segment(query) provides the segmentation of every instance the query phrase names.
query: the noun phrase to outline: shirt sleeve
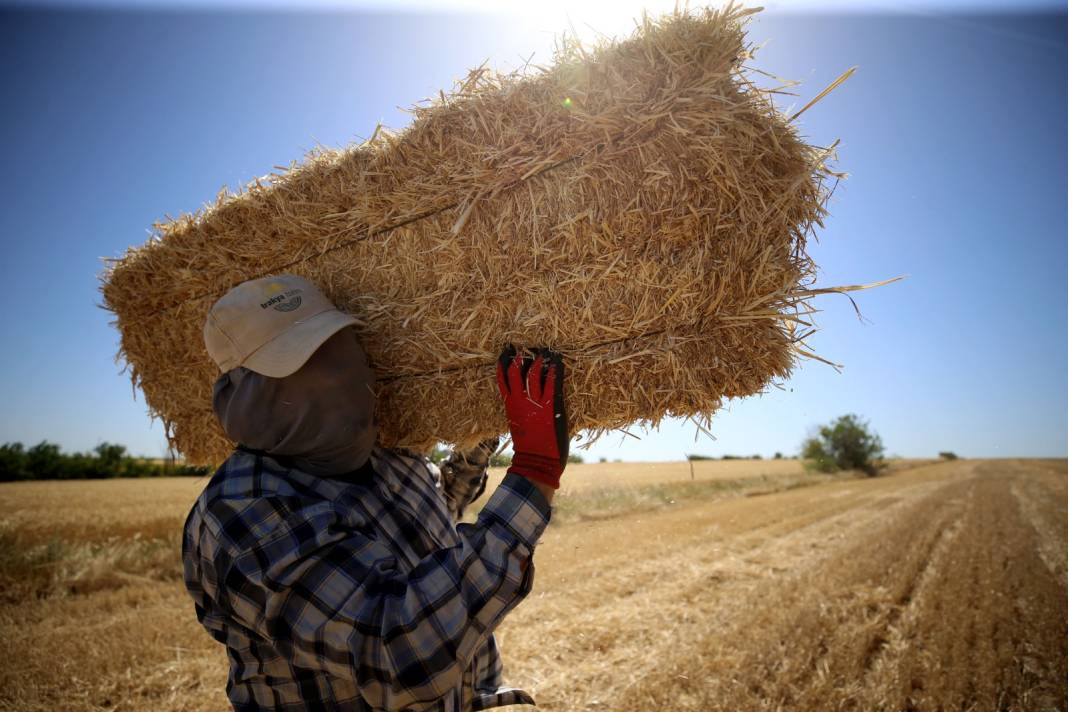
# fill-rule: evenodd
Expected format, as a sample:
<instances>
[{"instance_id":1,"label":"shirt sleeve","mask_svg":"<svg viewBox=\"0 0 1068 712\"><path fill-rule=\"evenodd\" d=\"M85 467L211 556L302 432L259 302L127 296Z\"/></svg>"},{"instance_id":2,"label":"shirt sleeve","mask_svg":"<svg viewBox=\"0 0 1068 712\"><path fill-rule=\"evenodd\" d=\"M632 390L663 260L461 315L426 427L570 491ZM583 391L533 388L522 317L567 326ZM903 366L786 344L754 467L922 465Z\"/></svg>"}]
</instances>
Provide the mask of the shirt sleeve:
<instances>
[{"instance_id":1,"label":"shirt sleeve","mask_svg":"<svg viewBox=\"0 0 1068 712\"><path fill-rule=\"evenodd\" d=\"M381 710L423 709L459 686L470 661L505 615L529 593L533 580L532 552L549 519L549 508L540 492L526 479L509 474L473 523L458 525L458 545L433 552L408 572L400 571L397 560L372 532L342 527L330 503L317 504L288 516L265 539L249 535L260 517L247 508L278 509L266 499L248 500L245 509L213 518L204 535L219 541L254 541L250 548L217 546L212 562L220 590L210 592L240 625L270 642L294 666L354 679L368 705Z\"/></svg>"},{"instance_id":2,"label":"shirt sleeve","mask_svg":"<svg viewBox=\"0 0 1068 712\"><path fill-rule=\"evenodd\" d=\"M467 506L481 496L485 490L488 477L487 473L490 457L496 450L499 444L499 438L492 438L484 441L467 451L453 451L440 467L443 491L449 511L455 521L460 521Z\"/></svg>"}]
</instances>

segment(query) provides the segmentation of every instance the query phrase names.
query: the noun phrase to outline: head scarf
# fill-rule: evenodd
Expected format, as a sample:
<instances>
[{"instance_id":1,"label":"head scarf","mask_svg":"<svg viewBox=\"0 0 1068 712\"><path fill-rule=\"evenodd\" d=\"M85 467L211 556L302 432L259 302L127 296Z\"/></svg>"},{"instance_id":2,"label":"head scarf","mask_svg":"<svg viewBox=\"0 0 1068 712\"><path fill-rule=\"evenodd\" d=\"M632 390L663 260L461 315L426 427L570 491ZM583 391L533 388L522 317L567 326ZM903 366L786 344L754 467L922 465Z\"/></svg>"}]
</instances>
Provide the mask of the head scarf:
<instances>
[{"instance_id":1,"label":"head scarf","mask_svg":"<svg viewBox=\"0 0 1068 712\"><path fill-rule=\"evenodd\" d=\"M378 433L372 421L375 400L373 375L354 329L344 328L325 341L299 370L284 378L271 378L240 366L224 373L213 384L213 408L226 434L233 440L245 447L288 458L295 467L311 474L327 476L352 472L367 462Z\"/></svg>"}]
</instances>

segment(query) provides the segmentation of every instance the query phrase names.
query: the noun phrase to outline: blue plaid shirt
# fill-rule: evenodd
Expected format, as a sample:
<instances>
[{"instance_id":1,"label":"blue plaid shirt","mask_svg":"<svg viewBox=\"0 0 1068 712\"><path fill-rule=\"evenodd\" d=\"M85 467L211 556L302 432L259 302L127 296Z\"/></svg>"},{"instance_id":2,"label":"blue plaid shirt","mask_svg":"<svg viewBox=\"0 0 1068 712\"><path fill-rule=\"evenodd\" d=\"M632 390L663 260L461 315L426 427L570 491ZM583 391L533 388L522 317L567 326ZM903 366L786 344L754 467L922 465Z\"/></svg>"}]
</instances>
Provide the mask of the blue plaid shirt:
<instances>
[{"instance_id":1,"label":"blue plaid shirt","mask_svg":"<svg viewBox=\"0 0 1068 712\"><path fill-rule=\"evenodd\" d=\"M508 474L472 524L455 524L463 509L485 486L485 457L454 454L439 470L422 456L376 447L364 468L343 477L317 477L294 468L284 459L238 448L218 470L191 510L183 532L184 578L200 623L227 648L230 664L227 694L236 710L475 710L510 704L534 704L527 692L502 686L502 665L492 630L531 590L534 571L532 552L551 515L543 495L525 478Z\"/></svg>"}]
</instances>

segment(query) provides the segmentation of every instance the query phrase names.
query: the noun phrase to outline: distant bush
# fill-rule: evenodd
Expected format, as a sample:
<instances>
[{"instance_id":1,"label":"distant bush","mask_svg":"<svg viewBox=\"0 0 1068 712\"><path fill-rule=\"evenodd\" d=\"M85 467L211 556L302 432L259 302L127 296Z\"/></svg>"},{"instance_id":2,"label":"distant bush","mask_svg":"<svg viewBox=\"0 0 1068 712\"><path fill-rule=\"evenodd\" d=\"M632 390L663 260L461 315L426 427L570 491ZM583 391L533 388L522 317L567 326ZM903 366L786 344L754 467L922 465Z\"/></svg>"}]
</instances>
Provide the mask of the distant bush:
<instances>
[{"instance_id":1,"label":"distant bush","mask_svg":"<svg viewBox=\"0 0 1068 712\"><path fill-rule=\"evenodd\" d=\"M778 460L784 459L783 458L783 454L780 452L776 451L774 454L773 459Z\"/></svg>"},{"instance_id":2,"label":"distant bush","mask_svg":"<svg viewBox=\"0 0 1068 712\"><path fill-rule=\"evenodd\" d=\"M714 457L705 455L697 454L687 454L685 458L689 461L703 461L716 459Z\"/></svg>"},{"instance_id":3,"label":"distant bush","mask_svg":"<svg viewBox=\"0 0 1068 712\"><path fill-rule=\"evenodd\" d=\"M90 453L62 453L58 444L43 441L28 449L21 443L6 443L0 446L0 481L38 480L100 479L120 477L183 476L202 476L212 473L212 468L165 462L158 462L130 456L123 445L105 442L100 444Z\"/></svg>"},{"instance_id":4,"label":"distant bush","mask_svg":"<svg viewBox=\"0 0 1068 712\"><path fill-rule=\"evenodd\" d=\"M0 481L7 481L31 479L28 469L27 455L22 443L5 443L0 448Z\"/></svg>"},{"instance_id":5,"label":"distant bush","mask_svg":"<svg viewBox=\"0 0 1068 712\"><path fill-rule=\"evenodd\" d=\"M802 457L810 462L812 467L821 471L829 472L841 469L857 469L865 472L870 476L877 474L877 463L883 453L883 446L880 437L870 429L870 425L854 414L848 414L840 417L830 424L819 427L818 435L805 441L802 448Z\"/></svg>"},{"instance_id":6,"label":"distant bush","mask_svg":"<svg viewBox=\"0 0 1068 712\"><path fill-rule=\"evenodd\" d=\"M942 451L938 453L938 454L941 459L950 460L955 460L959 458L954 452L950 451Z\"/></svg>"},{"instance_id":7,"label":"distant bush","mask_svg":"<svg viewBox=\"0 0 1068 712\"><path fill-rule=\"evenodd\" d=\"M720 458L723 460L732 460L747 459L737 455L725 454Z\"/></svg>"},{"instance_id":8,"label":"distant bush","mask_svg":"<svg viewBox=\"0 0 1068 712\"><path fill-rule=\"evenodd\" d=\"M750 459L757 460L762 460L762 456L759 454L753 454Z\"/></svg>"},{"instance_id":9,"label":"distant bush","mask_svg":"<svg viewBox=\"0 0 1068 712\"><path fill-rule=\"evenodd\" d=\"M489 463L491 467L509 467L512 463L512 458L510 455L500 454L491 455Z\"/></svg>"},{"instance_id":10,"label":"distant bush","mask_svg":"<svg viewBox=\"0 0 1068 712\"><path fill-rule=\"evenodd\" d=\"M585 461L580 455L572 453L568 455L567 462L570 464L581 464Z\"/></svg>"},{"instance_id":11,"label":"distant bush","mask_svg":"<svg viewBox=\"0 0 1068 712\"><path fill-rule=\"evenodd\" d=\"M600 463L605 463L607 462L607 458L605 457L600 457L598 461Z\"/></svg>"}]
</instances>

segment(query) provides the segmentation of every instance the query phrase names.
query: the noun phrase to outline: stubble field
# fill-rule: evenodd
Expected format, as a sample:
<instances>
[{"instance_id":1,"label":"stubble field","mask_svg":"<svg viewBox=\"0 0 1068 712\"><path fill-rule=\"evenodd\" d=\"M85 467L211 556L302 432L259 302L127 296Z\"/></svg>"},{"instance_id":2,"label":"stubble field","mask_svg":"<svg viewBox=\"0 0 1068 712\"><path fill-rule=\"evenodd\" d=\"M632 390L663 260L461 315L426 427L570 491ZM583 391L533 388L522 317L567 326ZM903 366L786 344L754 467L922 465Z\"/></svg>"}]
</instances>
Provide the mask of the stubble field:
<instances>
[{"instance_id":1,"label":"stubble field","mask_svg":"<svg viewBox=\"0 0 1068 712\"><path fill-rule=\"evenodd\" d=\"M529 689L546 710L1068 710L1068 461L1003 460L898 464L886 477L808 476L795 461L700 462L665 465L611 464L571 466L555 519L537 550L535 590L498 630L509 683ZM224 710L225 653L198 625L181 583L178 553L180 523L205 481L199 479L0 484L0 637L6 659L0 673L0 710Z\"/></svg>"}]
</instances>

